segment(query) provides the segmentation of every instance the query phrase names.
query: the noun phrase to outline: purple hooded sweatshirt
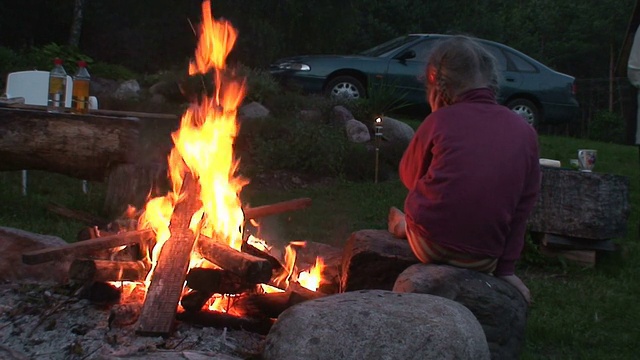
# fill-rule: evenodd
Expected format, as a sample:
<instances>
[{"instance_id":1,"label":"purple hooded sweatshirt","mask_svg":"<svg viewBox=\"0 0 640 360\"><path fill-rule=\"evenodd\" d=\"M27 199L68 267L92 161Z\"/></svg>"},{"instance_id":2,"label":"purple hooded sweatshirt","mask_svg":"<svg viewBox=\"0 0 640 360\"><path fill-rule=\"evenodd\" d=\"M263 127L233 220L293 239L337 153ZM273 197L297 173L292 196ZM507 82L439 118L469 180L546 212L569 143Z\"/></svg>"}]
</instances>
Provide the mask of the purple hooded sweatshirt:
<instances>
[{"instance_id":1,"label":"purple hooded sweatshirt","mask_svg":"<svg viewBox=\"0 0 640 360\"><path fill-rule=\"evenodd\" d=\"M537 132L518 115L507 108L498 104L492 91L487 88L470 90L458 96L457 101L430 114L420 126L405 152L400 164L400 178L409 191L405 203L407 226L429 241L449 247L460 252L498 258L495 276L512 275L523 248L527 219L539 195L541 178L537 136Z\"/></svg>"}]
</instances>

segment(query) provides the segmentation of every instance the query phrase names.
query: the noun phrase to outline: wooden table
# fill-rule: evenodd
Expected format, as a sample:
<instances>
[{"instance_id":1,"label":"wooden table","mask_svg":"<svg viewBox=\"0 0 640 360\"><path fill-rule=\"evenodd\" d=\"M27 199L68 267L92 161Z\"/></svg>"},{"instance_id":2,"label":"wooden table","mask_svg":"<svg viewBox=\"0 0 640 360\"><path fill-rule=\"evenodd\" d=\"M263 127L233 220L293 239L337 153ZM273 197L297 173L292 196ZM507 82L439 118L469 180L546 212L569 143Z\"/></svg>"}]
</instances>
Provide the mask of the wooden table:
<instances>
[{"instance_id":1,"label":"wooden table","mask_svg":"<svg viewBox=\"0 0 640 360\"><path fill-rule=\"evenodd\" d=\"M141 124L146 119L177 121L178 117L174 115L104 110L92 110L86 115L73 114L69 112L57 113L47 112L44 106L21 105L0 106L0 171L31 170L39 170L53 172L80 179L107 183L104 213L114 216L121 214L128 204L142 206L153 184L160 178L166 179L166 164L144 164L140 162Z\"/></svg>"}]
</instances>

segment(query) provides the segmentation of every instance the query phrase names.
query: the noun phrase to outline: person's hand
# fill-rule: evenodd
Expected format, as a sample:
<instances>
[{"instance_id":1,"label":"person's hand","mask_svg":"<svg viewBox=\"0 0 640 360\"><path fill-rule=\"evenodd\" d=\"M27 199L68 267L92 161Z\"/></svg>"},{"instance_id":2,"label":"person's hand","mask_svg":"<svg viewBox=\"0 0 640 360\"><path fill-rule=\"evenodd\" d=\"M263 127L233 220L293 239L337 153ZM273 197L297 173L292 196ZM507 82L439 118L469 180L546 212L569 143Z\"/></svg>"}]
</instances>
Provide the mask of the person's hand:
<instances>
[{"instance_id":1,"label":"person's hand","mask_svg":"<svg viewBox=\"0 0 640 360\"><path fill-rule=\"evenodd\" d=\"M529 290L525 284L523 283L521 279L514 274L513 275L503 276L499 277L516 288L523 296L525 299L528 305L531 305L531 295Z\"/></svg>"}]
</instances>

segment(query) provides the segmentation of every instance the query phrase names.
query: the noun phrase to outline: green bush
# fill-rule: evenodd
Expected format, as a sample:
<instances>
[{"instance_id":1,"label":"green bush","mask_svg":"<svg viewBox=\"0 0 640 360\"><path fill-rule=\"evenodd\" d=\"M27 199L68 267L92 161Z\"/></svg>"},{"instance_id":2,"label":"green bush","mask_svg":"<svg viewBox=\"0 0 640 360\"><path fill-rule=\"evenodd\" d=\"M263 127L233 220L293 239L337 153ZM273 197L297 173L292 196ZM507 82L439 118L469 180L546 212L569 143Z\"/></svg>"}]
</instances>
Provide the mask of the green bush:
<instances>
[{"instance_id":1,"label":"green bush","mask_svg":"<svg viewBox=\"0 0 640 360\"><path fill-rule=\"evenodd\" d=\"M347 147L347 141L344 130L319 123L294 119L290 118L282 120L273 118L245 120L241 125L240 132L236 141L236 147L244 167L243 171L249 175L253 172L257 172L277 170L289 170L313 175L330 176L339 176L343 168L343 163Z\"/></svg>"},{"instance_id":2,"label":"green bush","mask_svg":"<svg viewBox=\"0 0 640 360\"><path fill-rule=\"evenodd\" d=\"M19 61L19 55L14 51L8 48L0 46L0 89L5 89L6 83L6 78L8 74L16 69L16 65Z\"/></svg>"},{"instance_id":3,"label":"green bush","mask_svg":"<svg viewBox=\"0 0 640 360\"><path fill-rule=\"evenodd\" d=\"M589 123L588 136L589 139L598 141L622 144L625 142L625 123L623 118L619 114L603 110L595 113L595 114Z\"/></svg>"},{"instance_id":4,"label":"green bush","mask_svg":"<svg viewBox=\"0 0 640 360\"><path fill-rule=\"evenodd\" d=\"M90 66L89 70L92 76L108 79L117 80L123 80L138 79L139 75L133 71L121 65L104 63L105 62L96 62Z\"/></svg>"},{"instance_id":5,"label":"green bush","mask_svg":"<svg viewBox=\"0 0 640 360\"><path fill-rule=\"evenodd\" d=\"M53 59L58 58L63 60L63 65L68 74L74 74L77 70L77 62L82 60L90 65L94 62L90 57L82 53L78 48L51 43L40 47L32 47L25 50L21 53L24 57L24 67L48 71L53 67Z\"/></svg>"},{"instance_id":6,"label":"green bush","mask_svg":"<svg viewBox=\"0 0 640 360\"><path fill-rule=\"evenodd\" d=\"M245 101L250 102L256 101L263 104L274 98L279 96L282 91L279 84L268 71L247 67L240 64L237 68L237 75L246 79L247 92L245 96Z\"/></svg>"}]
</instances>

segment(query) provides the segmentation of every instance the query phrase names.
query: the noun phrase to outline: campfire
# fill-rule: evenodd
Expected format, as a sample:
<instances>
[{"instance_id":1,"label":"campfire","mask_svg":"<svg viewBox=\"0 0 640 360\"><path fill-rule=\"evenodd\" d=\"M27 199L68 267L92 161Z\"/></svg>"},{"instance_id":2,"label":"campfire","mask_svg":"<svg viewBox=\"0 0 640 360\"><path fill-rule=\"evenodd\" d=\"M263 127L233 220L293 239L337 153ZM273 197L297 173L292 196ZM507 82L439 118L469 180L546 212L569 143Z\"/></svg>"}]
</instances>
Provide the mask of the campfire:
<instances>
[{"instance_id":1,"label":"campfire","mask_svg":"<svg viewBox=\"0 0 640 360\"><path fill-rule=\"evenodd\" d=\"M65 248L47 249L23 255L24 262L33 264L52 260L62 255L71 255L76 257L69 270L70 279L83 282L87 287L102 281L118 287L122 302L129 297L143 298L141 309L136 315L138 333L142 335L165 335L171 333L176 319L195 322L205 322L210 325L264 328L286 308L298 302L321 296L318 290L323 268L322 259L318 258L314 267L301 272L296 267L296 248L304 246L304 242L292 242L285 248L285 256L281 259L271 252L271 247L262 240L245 232L245 223L265 216L308 207L311 201L305 198L254 208L242 205L239 194L248 181L238 174L239 160L234 155L234 140L238 131L237 110L245 94L245 83L225 67L226 59L237 38L237 32L228 21L216 21L212 16L209 0L202 3L203 16L195 56L189 67L190 76L200 76L212 72L214 76L214 92L193 102L182 117L180 128L172 134L174 145L168 159L169 176L173 189L164 196L150 199L139 217L135 229L72 244ZM107 257L95 258L96 250L112 249Z\"/></svg>"}]
</instances>

